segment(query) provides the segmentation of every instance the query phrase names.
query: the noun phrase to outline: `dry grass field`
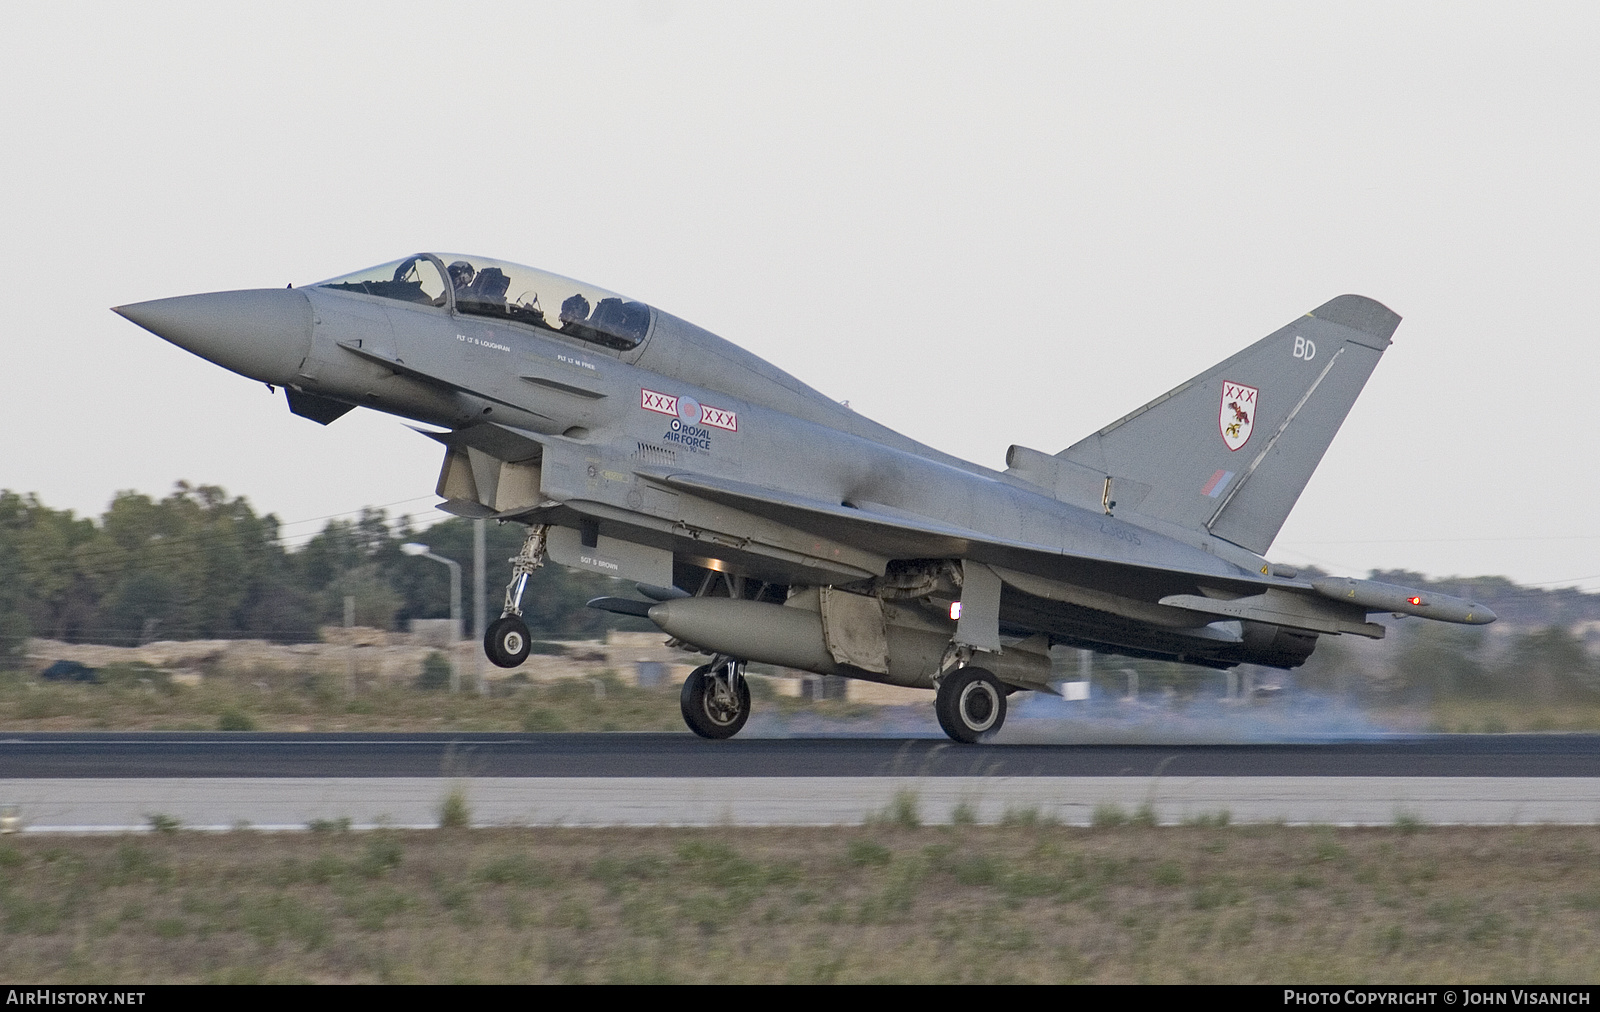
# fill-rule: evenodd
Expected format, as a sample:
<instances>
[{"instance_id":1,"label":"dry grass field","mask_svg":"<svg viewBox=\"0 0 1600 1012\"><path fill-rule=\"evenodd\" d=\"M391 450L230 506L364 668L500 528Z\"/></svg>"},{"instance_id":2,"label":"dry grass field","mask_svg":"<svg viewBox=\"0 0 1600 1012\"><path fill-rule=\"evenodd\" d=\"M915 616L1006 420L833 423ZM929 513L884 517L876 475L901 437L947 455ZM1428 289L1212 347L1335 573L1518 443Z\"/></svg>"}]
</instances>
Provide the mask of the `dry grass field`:
<instances>
[{"instance_id":1,"label":"dry grass field","mask_svg":"<svg viewBox=\"0 0 1600 1012\"><path fill-rule=\"evenodd\" d=\"M476 644L459 644L460 692L449 692L450 668L446 653L412 642L416 637L360 628L326 630L330 643L281 645L255 641L164 642L131 648L35 640L25 670L0 671L0 731L156 730L367 731L685 731L678 705L679 685L701 656L670 649L661 634L611 633L605 641L543 642L523 666L510 673L481 662ZM750 687L763 712L783 716L804 712L832 719L861 720L878 713L878 707L831 699L814 702L799 699L799 680L757 668ZM46 680L38 673L55 659L83 663L93 668L93 681ZM636 670L646 660L659 666L660 684L641 687ZM479 669L487 676L487 691L479 694Z\"/></svg>"},{"instance_id":2,"label":"dry grass field","mask_svg":"<svg viewBox=\"0 0 1600 1012\"><path fill-rule=\"evenodd\" d=\"M644 687L630 684L611 670L599 667L572 677L532 681L505 679L491 684L491 694L418 689L414 684L360 684L352 690L340 673L267 669L205 678L200 684L181 684L159 670L129 667L102 669L100 683L46 683L27 675L0 675L0 730L64 731L83 730L438 731L685 731L679 708L679 685ZM866 719L877 707L831 700L814 703L776 693L766 679L752 678L752 692L764 711L785 714L809 711L837 719Z\"/></svg>"},{"instance_id":3,"label":"dry grass field","mask_svg":"<svg viewBox=\"0 0 1600 1012\"><path fill-rule=\"evenodd\" d=\"M1215 825L1156 828L1110 817L1093 830L1041 825L1026 812L999 827L919 827L910 801L877 825L834 829L341 831L336 825L301 834L155 832L122 838L10 837L0 841L0 974L36 982L648 982L1576 982L1600 978L1600 831L1580 828L1441 828L1406 825L1377 830Z\"/></svg>"},{"instance_id":4,"label":"dry grass field","mask_svg":"<svg viewBox=\"0 0 1600 1012\"><path fill-rule=\"evenodd\" d=\"M1600 729L1600 702L1575 701L1554 703L1525 700L1446 699L1436 701L1427 709L1426 726L1429 731L1465 733L1549 732L1592 732Z\"/></svg>"},{"instance_id":5,"label":"dry grass field","mask_svg":"<svg viewBox=\"0 0 1600 1012\"><path fill-rule=\"evenodd\" d=\"M184 680L167 670L139 664L115 664L99 669L97 683L45 682L28 673L0 673L0 731L138 730L387 731L683 731L676 683L643 688L605 664L567 661L563 676L503 677L491 682L488 695L421 688L415 680L350 679L342 669L255 667ZM1375 709L1368 713L1372 727L1468 733L1600 730L1600 704L1541 704L1534 701L1453 699L1436 701L1426 709ZM810 701L776 691L777 681L757 677L750 680L758 712L787 718L805 714L836 721L869 721L881 713L877 703L836 700ZM1263 697L1236 710L1237 716L1271 715L1286 702L1280 697Z\"/></svg>"}]
</instances>

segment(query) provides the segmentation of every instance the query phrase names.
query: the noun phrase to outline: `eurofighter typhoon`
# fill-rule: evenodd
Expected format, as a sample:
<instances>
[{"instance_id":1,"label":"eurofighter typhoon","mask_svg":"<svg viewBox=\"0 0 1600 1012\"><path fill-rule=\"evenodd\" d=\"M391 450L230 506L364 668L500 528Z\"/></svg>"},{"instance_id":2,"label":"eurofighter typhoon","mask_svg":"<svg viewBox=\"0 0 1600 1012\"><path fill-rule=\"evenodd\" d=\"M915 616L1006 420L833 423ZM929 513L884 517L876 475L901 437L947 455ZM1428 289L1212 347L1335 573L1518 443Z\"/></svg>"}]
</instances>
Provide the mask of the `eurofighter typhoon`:
<instances>
[{"instance_id":1,"label":"eurofighter typhoon","mask_svg":"<svg viewBox=\"0 0 1600 1012\"><path fill-rule=\"evenodd\" d=\"M971 744L1000 728L1012 690L1050 690L1052 645L1221 668L1246 663L1293 669L1310 657L1321 635L1384 636L1374 612L1483 625L1496 616L1473 602L1366 580L1307 576L1263 557L1387 346L1401 318L1364 296L1341 295L1058 453L1011 445L1003 472L964 462L874 423L730 342L656 308L555 274L476 256L421 254L306 287L199 294L119 307L120 315L194 354L285 392L291 412L327 425L359 405L419 421L445 449L436 489L446 512L527 525L500 617L485 633L487 657L504 668L522 663L531 642L520 608L529 575L547 560L633 582L638 596L597 598L590 606L647 618L678 643L711 657L684 682L680 703L688 728L707 738L733 737L750 715L747 661L934 690L937 717L950 738Z\"/></svg>"}]
</instances>

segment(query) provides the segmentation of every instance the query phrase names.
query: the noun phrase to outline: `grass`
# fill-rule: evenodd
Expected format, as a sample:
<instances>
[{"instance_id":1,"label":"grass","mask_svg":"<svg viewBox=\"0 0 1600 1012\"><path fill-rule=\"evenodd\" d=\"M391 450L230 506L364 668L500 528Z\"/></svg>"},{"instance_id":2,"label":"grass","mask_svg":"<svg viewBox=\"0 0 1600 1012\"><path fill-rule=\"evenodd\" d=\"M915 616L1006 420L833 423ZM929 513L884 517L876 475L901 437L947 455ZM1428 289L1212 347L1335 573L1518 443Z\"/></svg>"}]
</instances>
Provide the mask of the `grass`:
<instances>
[{"instance_id":1,"label":"grass","mask_svg":"<svg viewBox=\"0 0 1600 1012\"><path fill-rule=\"evenodd\" d=\"M609 672L551 682L501 682L488 697L471 690L453 693L406 684L361 680L347 687L343 674L269 669L206 677L199 686L126 680L97 684L53 684L22 676L0 676L0 730L257 730L277 732L423 730L503 731L534 730L682 730L676 688L639 688L626 685ZM603 699L593 689L596 679L605 687Z\"/></svg>"},{"instance_id":2,"label":"grass","mask_svg":"<svg viewBox=\"0 0 1600 1012\"><path fill-rule=\"evenodd\" d=\"M168 832L122 838L25 836L0 840L0 973L43 983L138 982L1232 982L1573 982L1600 976L1600 866L1595 829L1565 827L1154 827L1123 823L1087 829L1022 822L1002 826L739 829L472 829L281 834Z\"/></svg>"},{"instance_id":3,"label":"grass","mask_svg":"<svg viewBox=\"0 0 1600 1012\"><path fill-rule=\"evenodd\" d=\"M300 731L685 731L679 707L679 686L638 687L625 683L610 670L599 668L574 677L534 682L514 677L492 683L491 695L479 695L469 677L458 694L420 686L415 681L386 683L361 676L347 684L344 671L262 669L207 675L199 685L186 685L161 677L107 679L101 683L48 683L18 673L0 673L0 730L203 730L291 732ZM865 718L878 713L877 707L838 701L813 702L776 695L763 679L750 682L762 712L785 716L806 712L837 719Z\"/></svg>"},{"instance_id":4,"label":"grass","mask_svg":"<svg viewBox=\"0 0 1600 1012\"><path fill-rule=\"evenodd\" d=\"M465 788L458 784L452 786L441 802L439 812L439 829L461 829L470 828L471 822L470 810Z\"/></svg>"},{"instance_id":5,"label":"grass","mask_svg":"<svg viewBox=\"0 0 1600 1012\"><path fill-rule=\"evenodd\" d=\"M435 663L433 679L383 679L364 672L350 676L342 667L327 670L267 668L206 672L199 685L189 684L147 664L113 664L100 669L100 683L49 683L19 672L0 672L0 730L204 730L288 732L301 731L682 731L677 685L638 687L626 683L599 661L590 666L577 659L572 677L535 681L516 675L492 682L489 696L478 695L471 671L463 673L463 692L447 692L448 668ZM1528 700L1441 699L1422 709L1373 708L1375 723L1400 728L1479 733L1600 730L1600 703L1546 704ZM805 714L840 721L872 719L882 711L878 706L841 700L815 701L778 695L765 678L750 681L759 713L783 720Z\"/></svg>"},{"instance_id":6,"label":"grass","mask_svg":"<svg viewBox=\"0 0 1600 1012\"><path fill-rule=\"evenodd\" d=\"M1551 702L1547 703L1525 699L1512 700L1492 699L1450 698L1437 700L1428 708L1426 726L1429 731L1464 733L1582 732L1600 730L1600 702L1589 701Z\"/></svg>"},{"instance_id":7,"label":"grass","mask_svg":"<svg viewBox=\"0 0 1600 1012\"><path fill-rule=\"evenodd\" d=\"M919 828L922 824L920 797L915 791L903 790L895 793L889 804L880 812L870 816L865 822L869 825L877 825L913 829Z\"/></svg>"}]
</instances>

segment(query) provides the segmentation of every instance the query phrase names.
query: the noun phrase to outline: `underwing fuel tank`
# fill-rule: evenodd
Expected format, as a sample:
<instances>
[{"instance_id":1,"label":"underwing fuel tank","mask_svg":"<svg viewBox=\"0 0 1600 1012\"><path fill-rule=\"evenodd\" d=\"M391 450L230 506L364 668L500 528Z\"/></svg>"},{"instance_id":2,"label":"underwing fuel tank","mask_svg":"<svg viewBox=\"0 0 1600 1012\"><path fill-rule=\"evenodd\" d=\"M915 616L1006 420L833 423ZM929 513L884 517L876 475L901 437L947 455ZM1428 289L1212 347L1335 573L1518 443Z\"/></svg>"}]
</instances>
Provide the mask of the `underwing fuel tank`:
<instances>
[{"instance_id":1,"label":"underwing fuel tank","mask_svg":"<svg viewBox=\"0 0 1600 1012\"><path fill-rule=\"evenodd\" d=\"M767 603L721 598L687 598L665 601L648 608L648 618L670 635L699 647L740 658L824 674L840 674L826 644L819 613Z\"/></svg>"},{"instance_id":2,"label":"underwing fuel tank","mask_svg":"<svg viewBox=\"0 0 1600 1012\"><path fill-rule=\"evenodd\" d=\"M818 673L842 675L907 686L930 688L950 639L950 631L920 628L889 622L883 632L887 641L887 672L872 672L836 661L828 642L821 613L807 608L722 598L679 598L650 606L646 616L666 633L700 648L740 659ZM1022 688L1045 688L1050 680L1049 657L1043 654L1013 647L999 654L976 652L970 664L990 671L1003 682Z\"/></svg>"}]
</instances>

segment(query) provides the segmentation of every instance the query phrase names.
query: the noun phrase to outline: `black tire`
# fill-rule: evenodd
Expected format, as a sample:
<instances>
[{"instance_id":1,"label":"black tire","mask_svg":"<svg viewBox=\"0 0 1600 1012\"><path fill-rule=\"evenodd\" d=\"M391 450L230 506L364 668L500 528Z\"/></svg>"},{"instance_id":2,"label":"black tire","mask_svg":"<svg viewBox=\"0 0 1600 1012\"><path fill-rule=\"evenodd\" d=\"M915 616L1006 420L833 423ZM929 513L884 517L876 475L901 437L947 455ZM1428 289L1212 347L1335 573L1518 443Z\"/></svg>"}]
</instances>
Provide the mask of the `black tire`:
<instances>
[{"instance_id":1,"label":"black tire","mask_svg":"<svg viewBox=\"0 0 1600 1012\"><path fill-rule=\"evenodd\" d=\"M529 654L531 641L527 627L520 617L508 614L491 623L485 632L484 645L486 655L491 662L502 668L514 668L523 663Z\"/></svg>"},{"instance_id":2,"label":"black tire","mask_svg":"<svg viewBox=\"0 0 1600 1012\"><path fill-rule=\"evenodd\" d=\"M999 730L1006 716L1006 687L989 672L980 668L966 667L952 673L942 680L936 695L935 706L939 723L949 737L958 742L972 744Z\"/></svg>"},{"instance_id":3,"label":"black tire","mask_svg":"<svg viewBox=\"0 0 1600 1012\"><path fill-rule=\"evenodd\" d=\"M717 679L711 678L711 667L707 665L695 669L685 681L680 696L681 711L686 724L697 736L717 740L730 738L740 731L749 717L751 703L748 685L742 677L737 680L732 700L717 694Z\"/></svg>"}]
</instances>

